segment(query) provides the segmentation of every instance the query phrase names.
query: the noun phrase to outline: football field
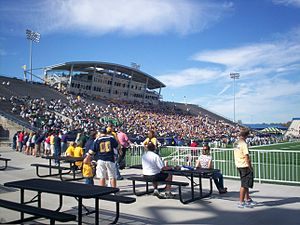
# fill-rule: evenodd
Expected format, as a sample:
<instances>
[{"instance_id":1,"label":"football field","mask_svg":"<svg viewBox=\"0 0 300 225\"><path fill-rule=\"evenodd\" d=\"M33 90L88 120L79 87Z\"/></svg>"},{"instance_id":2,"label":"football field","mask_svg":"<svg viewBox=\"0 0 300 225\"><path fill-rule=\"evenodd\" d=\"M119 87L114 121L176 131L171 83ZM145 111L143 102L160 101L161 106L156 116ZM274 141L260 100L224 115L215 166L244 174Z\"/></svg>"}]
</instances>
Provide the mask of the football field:
<instances>
[{"instance_id":1,"label":"football field","mask_svg":"<svg viewBox=\"0 0 300 225\"><path fill-rule=\"evenodd\" d=\"M269 150L299 150L300 152L300 142L287 142L287 143L272 144L272 145L260 146L250 147L254 149Z\"/></svg>"}]
</instances>

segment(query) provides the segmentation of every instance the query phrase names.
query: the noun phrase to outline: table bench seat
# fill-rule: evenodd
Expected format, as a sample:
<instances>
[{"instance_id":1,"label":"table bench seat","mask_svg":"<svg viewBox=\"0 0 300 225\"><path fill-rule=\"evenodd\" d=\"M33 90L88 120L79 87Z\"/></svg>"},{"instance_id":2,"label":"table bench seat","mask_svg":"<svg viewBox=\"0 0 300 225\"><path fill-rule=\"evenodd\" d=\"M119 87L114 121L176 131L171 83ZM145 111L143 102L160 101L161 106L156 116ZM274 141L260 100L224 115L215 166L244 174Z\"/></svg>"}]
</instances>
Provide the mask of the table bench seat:
<instances>
[{"instance_id":1,"label":"table bench seat","mask_svg":"<svg viewBox=\"0 0 300 225\"><path fill-rule=\"evenodd\" d=\"M134 176L127 178L127 179L132 181L133 187L133 193L137 196L139 196L147 194L153 193L154 190L152 188L150 191L149 187L149 183L151 183L152 182L146 179L142 176ZM159 184L164 184L178 186L180 191L182 186L187 186L190 184L186 182L174 181L158 181ZM136 189L136 181L142 182L146 182L146 191L142 192L137 192Z\"/></svg>"},{"instance_id":2,"label":"table bench seat","mask_svg":"<svg viewBox=\"0 0 300 225\"><path fill-rule=\"evenodd\" d=\"M71 173L71 169L70 167L60 166L62 165L55 166L57 165L41 164L35 163L30 165L36 167L36 173L38 177L45 177L60 176L64 174L69 174ZM41 175L39 169L40 167L49 169L48 173L43 175ZM52 173L52 169L58 170L60 172L56 173ZM67 172L62 172L62 170L67 170Z\"/></svg>"},{"instance_id":3,"label":"table bench seat","mask_svg":"<svg viewBox=\"0 0 300 225\"><path fill-rule=\"evenodd\" d=\"M107 201L115 202L116 204L116 215L114 221L113 220L112 224L116 224L118 221L120 213L120 203L126 204L130 204L136 202L136 199L132 197L118 195L112 194L108 195L106 195L99 197L99 199Z\"/></svg>"},{"instance_id":4,"label":"table bench seat","mask_svg":"<svg viewBox=\"0 0 300 225\"><path fill-rule=\"evenodd\" d=\"M62 170L71 170L69 169L71 168L62 166L50 165L52 166L45 164L40 164L34 163L36 164L31 164L31 166L40 167L55 169Z\"/></svg>"},{"instance_id":5,"label":"table bench seat","mask_svg":"<svg viewBox=\"0 0 300 225\"><path fill-rule=\"evenodd\" d=\"M65 222L74 221L76 220L76 216L62 212L59 212L48 209L23 204L9 201L0 199L0 207L3 207L12 210L21 212L32 215L36 216L38 217L33 217L29 218L31 221L31 219L35 219L41 217L45 218L50 219L50 225L55 224L55 221ZM23 220L18 220L9 222L5 222L5 223L16 224L21 223L28 220L28 218L27 218Z\"/></svg>"},{"instance_id":6,"label":"table bench seat","mask_svg":"<svg viewBox=\"0 0 300 225\"><path fill-rule=\"evenodd\" d=\"M8 161L11 161L11 159L2 157L0 157L0 161L4 161L5 163L5 165L1 167L0 166L0 170L5 170L6 169L8 165Z\"/></svg>"}]
</instances>

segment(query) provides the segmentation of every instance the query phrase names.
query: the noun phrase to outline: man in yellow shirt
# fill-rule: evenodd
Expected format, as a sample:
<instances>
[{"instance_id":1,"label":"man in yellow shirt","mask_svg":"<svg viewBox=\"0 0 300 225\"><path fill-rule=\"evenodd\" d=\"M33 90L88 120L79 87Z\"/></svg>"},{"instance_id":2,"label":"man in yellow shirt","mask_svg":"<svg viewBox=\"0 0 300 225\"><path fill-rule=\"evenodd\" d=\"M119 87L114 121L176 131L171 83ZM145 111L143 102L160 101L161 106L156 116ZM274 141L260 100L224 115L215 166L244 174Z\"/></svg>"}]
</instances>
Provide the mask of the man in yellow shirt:
<instances>
[{"instance_id":1,"label":"man in yellow shirt","mask_svg":"<svg viewBox=\"0 0 300 225\"><path fill-rule=\"evenodd\" d=\"M245 128L242 128L239 135L239 139L234 144L234 154L235 164L239 172L241 180L240 196L240 200L238 204L238 208L251 208L256 205L256 202L255 202L250 198L249 193L249 188L253 188L254 177L253 173L253 169L251 163L251 159L250 159L248 146L246 142L246 139L249 134L249 130ZM246 202L245 200L246 197Z\"/></svg>"},{"instance_id":2,"label":"man in yellow shirt","mask_svg":"<svg viewBox=\"0 0 300 225\"><path fill-rule=\"evenodd\" d=\"M82 143L80 141L77 145L77 146L74 150L74 157L83 157L84 152L82 147ZM75 164L78 168L80 168L82 164L82 161L76 161Z\"/></svg>"},{"instance_id":3,"label":"man in yellow shirt","mask_svg":"<svg viewBox=\"0 0 300 225\"><path fill-rule=\"evenodd\" d=\"M65 153L66 156L69 156L74 157L74 151L76 146L75 141L74 143L73 141L69 143L69 147L67 149Z\"/></svg>"}]
</instances>

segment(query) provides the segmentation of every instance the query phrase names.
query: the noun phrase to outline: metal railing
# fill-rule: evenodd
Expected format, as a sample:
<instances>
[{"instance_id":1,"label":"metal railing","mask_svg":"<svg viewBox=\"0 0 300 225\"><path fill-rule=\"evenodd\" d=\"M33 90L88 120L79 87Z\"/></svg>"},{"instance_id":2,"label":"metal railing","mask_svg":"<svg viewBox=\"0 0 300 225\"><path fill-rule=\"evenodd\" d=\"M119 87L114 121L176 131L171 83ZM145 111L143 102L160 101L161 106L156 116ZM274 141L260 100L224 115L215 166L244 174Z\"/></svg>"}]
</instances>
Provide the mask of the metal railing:
<instances>
[{"instance_id":1,"label":"metal railing","mask_svg":"<svg viewBox=\"0 0 300 225\"><path fill-rule=\"evenodd\" d=\"M255 180L259 182L272 182L292 184L300 184L300 151L282 150L268 150L250 149L250 154L255 176ZM202 148L180 147L174 146L167 146L169 147L161 148L160 153L164 161L167 160L169 165L184 165L195 166L196 161L201 154ZM239 178L238 172L235 166L233 149L212 148L211 153L213 160L214 168L220 169L225 177L232 178ZM141 157L144 151L144 146L134 146L128 152L126 160L127 166L137 165L141 164Z\"/></svg>"}]
</instances>

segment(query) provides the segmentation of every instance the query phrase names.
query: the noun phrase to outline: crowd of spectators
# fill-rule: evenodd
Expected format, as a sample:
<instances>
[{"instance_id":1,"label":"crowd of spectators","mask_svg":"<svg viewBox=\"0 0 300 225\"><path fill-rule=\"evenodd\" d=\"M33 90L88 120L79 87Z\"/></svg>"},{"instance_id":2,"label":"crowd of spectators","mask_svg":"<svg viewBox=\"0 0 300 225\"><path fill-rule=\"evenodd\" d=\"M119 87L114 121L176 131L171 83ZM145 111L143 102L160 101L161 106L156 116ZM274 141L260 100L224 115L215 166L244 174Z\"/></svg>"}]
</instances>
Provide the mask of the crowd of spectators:
<instances>
[{"instance_id":1,"label":"crowd of spectators","mask_svg":"<svg viewBox=\"0 0 300 225\"><path fill-rule=\"evenodd\" d=\"M55 130L60 132L79 131L88 133L93 130L98 130L108 122L102 118L114 120L118 125L122 125L122 129L127 133L130 138L144 140L149 130L155 130L157 138L172 138L174 145L189 145L193 139L199 142L210 142L216 147L223 147L235 141L240 128L239 124L230 124L220 120L216 120L206 115L192 115L187 111L182 111L166 105L147 105L139 103L135 103L112 101L104 106L96 103L95 101L92 103L79 96L67 95L66 97L67 101L63 101L59 99L54 99L47 101L43 98L32 99L28 96L24 97L11 96L10 100L12 107L11 112L20 116L29 122L32 126L37 128L41 131ZM252 145L261 144L266 144L270 142L270 137L259 137L254 135L248 140Z\"/></svg>"}]
</instances>

